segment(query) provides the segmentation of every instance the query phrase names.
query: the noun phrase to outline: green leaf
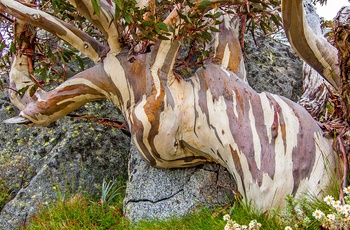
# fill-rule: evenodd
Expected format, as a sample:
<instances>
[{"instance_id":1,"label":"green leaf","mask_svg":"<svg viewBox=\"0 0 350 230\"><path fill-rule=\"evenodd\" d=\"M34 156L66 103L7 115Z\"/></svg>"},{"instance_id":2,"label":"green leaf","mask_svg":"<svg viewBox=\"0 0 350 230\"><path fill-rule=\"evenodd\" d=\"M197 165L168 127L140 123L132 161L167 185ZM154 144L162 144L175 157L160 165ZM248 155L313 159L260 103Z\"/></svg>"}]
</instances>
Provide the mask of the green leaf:
<instances>
[{"instance_id":1,"label":"green leaf","mask_svg":"<svg viewBox=\"0 0 350 230\"><path fill-rule=\"evenodd\" d=\"M214 27L210 27L210 29L209 27L210 31L215 32L220 32L220 30L218 28Z\"/></svg>"},{"instance_id":2,"label":"green leaf","mask_svg":"<svg viewBox=\"0 0 350 230\"><path fill-rule=\"evenodd\" d=\"M158 39L163 40L171 40L167 37L162 35L158 35Z\"/></svg>"},{"instance_id":3,"label":"green leaf","mask_svg":"<svg viewBox=\"0 0 350 230\"><path fill-rule=\"evenodd\" d=\"M92 6L93 4L94 13L98 15L100 15L100 0L91 0Z\"/></svg>"},{"instance_id":4,"label":"green leaf","mask_svg":"<svg viewBox=\"0 0 350 230\"><path fill-rule=\"evenodd\" d=\"M118 9L121 10L123 9L122 2L121 0L114 0L115 3Z\"/></svg>"},{"instance_id":5,"label":"green leaf","mask_svg":"<svg viewBox=\"0 0 350 230\"><path fill-rule=\"evenodd\" d=\"M149 27L153 27L154 25L152 22L145 20L143 22L142 20L141 26L142 24L143 28Z\"/></svg>"},{"instance_id":6,"label":"green leaf","mask_svg":"<svg viewBox=\"0 0 350 230\"><path fill-rule=\"evenodd\" d=\"M11 53L15 53L16 52L16 48L14 42L11 42L10 47L10 51Z\"/></svg>"},{"instance_id":7,"label":"green leaf","mask_svg":"<svg viewBox=\"0 0 350 230\"><path fill-rule=\"evenodd\" d=\"M129 24L133 21L133 19L131 15L132 14L127 13L129 12L124 12L123 17L126 23Z\"/></svg>"},{"instance_id":8,"label":"green leaf","mask_svg":"<svg viewBox=\"0 0 350 230\"><path fill-rule=\"evenodd\" d=\"M6 46L6 44L2 41L1 40L0 47L0 52L1 54L3 50Z\"/></svg>"},{"instance_id":9,"label":"green leaf","mask_svg":"<svg viewBox=\"0 0 350 230\"><path fill-rule=\"evenodd\" d=\"M163 31L167 32L168 30L168 29L167 25L163 22L158 22L157 25L158 28Z\"/></svg>"},{"instance_id":10,"label":"green leaf","mask_svg":"<svg viewBox=\"0 0 350 230\"><path fill-rule=\"evenodd\" d=\"M187 23L191 23L191 20L188 16L188 15L183 14L179 11L177 11L180 18L182 19Z\"/></svg>"},{"instance_id":11,"label":"green leaf","mask_svg":"<svg viewBox=\"0 0 350 230\"><path fill-rule=\"evenodd\" d=\"M199 3L198 8L199 10L203 10L207 8L208 6L209 5L213 3L210 1L205 0L205 1L200 2L200 5Z\"/></svg>"},{"instance_id":12,"label":"green leaf","mask_svg":"<svg viewBox=\"0 0 350 230\"><path fill-rule=\"evenodd\" d=\"M18 90L17 90L16 94L20 96L22 99L23 97L24 96L26 91L28 90L29 86L30 85L28 85L24 87Z\"/></svg>"},{"instance_id":13,"label":"green leaf","mask_svg":"<svg viewBox=\"0 0 350 230\"><path fill-rule=\"evenodd\" d=\"M29 96L32 97L33 97L38 88L38 85L36 84L32 86L29 88Z\"/></svg>"},{"instance_id":14,"label":"green leaf","mask_svg":"<svg viewBox=\"0 0 350 230\"><path fill-rule=\"evenodd\" d=\"M220 12L216 12L214 15L215 18L218 18L222 16L222 13Z\"/></svg>"}]
</instances>

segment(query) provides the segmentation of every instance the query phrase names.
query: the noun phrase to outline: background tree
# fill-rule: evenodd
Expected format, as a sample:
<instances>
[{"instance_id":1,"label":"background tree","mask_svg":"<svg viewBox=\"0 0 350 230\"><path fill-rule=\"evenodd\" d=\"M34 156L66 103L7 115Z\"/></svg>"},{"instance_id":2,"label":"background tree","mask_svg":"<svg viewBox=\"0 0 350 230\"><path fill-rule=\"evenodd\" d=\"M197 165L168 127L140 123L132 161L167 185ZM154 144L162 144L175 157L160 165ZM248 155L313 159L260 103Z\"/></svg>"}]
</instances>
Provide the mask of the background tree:
<instances>
[{"instance_id":1,"label":"background tree","mask_svg":"<svg viewBox=\"0 0 350 230\"><path fill-rule=\"evenodd\" d=\"M15 16L14 41L16 50L11 66L9 92L11 101L21 110L20 116L6 122L27 123L46 126L89 101L104 99L110 100L120 108L126 120L132 136L143 156L151 165L162 168L187 167L207 162L215 161L223 165L234 175L240 192L246 199L251 200L264 209L283 204L285 195L289 194L298 195L306 191L317 194L329 183L336 168L336 157L333 153L330 140L324 136L316 121L300 106L288 99L267 93L257 94L245 81L245 73L242 63L242 54L236 25L239 18L243 29L247 22L253 31L257 24L265 31L279 25L279 18L276 9L280 1L161 1L148 1L70 0L70 5L64 1L52 1L52 5L40 2L0 0L1 14ZM313 33L306 23L301 0L282 1L282 13L285 32L294 49L337 90L341 85L340 72L337 60L337 50L327 42ZM46 92L34 74L38 59L37 27L42 28L68 43L93 61L95 65L69 79L53 90ZM185 55L179 55L180 49L184 49Z\"/></svg>"}]
</instances>

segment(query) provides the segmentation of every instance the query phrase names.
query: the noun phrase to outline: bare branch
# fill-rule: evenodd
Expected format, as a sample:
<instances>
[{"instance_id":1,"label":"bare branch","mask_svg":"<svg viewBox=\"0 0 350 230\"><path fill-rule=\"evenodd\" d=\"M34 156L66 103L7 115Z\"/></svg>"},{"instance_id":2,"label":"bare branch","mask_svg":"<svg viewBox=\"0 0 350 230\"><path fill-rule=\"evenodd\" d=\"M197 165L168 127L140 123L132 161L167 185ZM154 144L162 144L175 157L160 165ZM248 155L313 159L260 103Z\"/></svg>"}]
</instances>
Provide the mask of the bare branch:
<instances>
[{"instance_id":1,"label":"bare branch","mask_svg":"<svg viewBox=\"0 0 350 230\"><path fill-rule=\"evenodd\" d=\"M112 2L113 5L108 4L105 0L101 0L101 7L99 16L94 11L93 6L90 0L69 0L70 3L87 19L102 32L107 39L111 52L118 53L121 48L119 40L119 34L117 29L117 25L115 25L114 20L115 5Z\"/></svg>"},{"instance_id":2,"label":"bare branch","mask_svg":"<svg viewBox=\"0 0 350 230\"><path fill-rule=\"evenodd\" d=\"M339 88L340 84L340 73L338 61L337 49L330 44L322 37L316 35L308 25L306 21L302 0L282 0L282 14L284 29L288 39L294 49L298 54L303 59L332 85L336 88Z\"/></svg>"},{"instance_id":3,"label":"bare branch","mask_svg":"<svg viewBox=\"0 0 350 230\"><path fill-rule=\"evenodd\" d=\"M13 23L15 21L13 19L1 13L0 12L0 17L2 17L6 19L8 21L9 21Z\"/></svg>"},{"instance_id":4,"label":"bare branch","mask_svg":"<svg viewBox=\"0 0 350 230\"><path fill-rule=\"evenodd\" d=\"M51 33L64 40L76 48L95 62L98 61L101 55L106 48L92 37L71 25L46 13L39 10L28 7L16 1L10 0L0 0L0 10L7 13L12 15L17 18L33 25L41 28Z\"/></svg>"},{"instance_id":5,"label":"bare branch","mask_svg":"<svg viewBox=\"0 0 350 230\"><path fill-rule=\"evenodd\" d=\"M55 89L49 92L41 94L40 100L33 101L27 104L20 114L20 116L26 118L36 125L46 126L76 109L89 102L109 98L111 92L114 92L113 84L110 78L107 76L102 64L97 64L97 65L78 74L68 80Z\"/></svg>"}]
</instances>

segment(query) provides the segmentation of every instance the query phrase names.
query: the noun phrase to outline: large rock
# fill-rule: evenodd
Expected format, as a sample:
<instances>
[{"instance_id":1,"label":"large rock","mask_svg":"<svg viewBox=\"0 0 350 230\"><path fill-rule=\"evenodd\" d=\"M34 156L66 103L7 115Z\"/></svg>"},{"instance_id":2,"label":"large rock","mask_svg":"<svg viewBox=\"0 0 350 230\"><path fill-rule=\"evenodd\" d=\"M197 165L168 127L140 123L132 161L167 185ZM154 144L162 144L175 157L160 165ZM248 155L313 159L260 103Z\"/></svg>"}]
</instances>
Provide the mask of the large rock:
<instances>
[{"instance_id":1,"label":"large rock","mask_svg":"<svg viewBox=\"0 0 350 230\"><path fill-rule=\"evenodd\" d=\"M129 180L127 185L126 196L124 200L124 208L125 214L130 220L135 221L158 218L161 219L184 215L204 207L222 206L231 202L234 196L235 184L231 174L224 168L218 164L210 163L201 166L183 169L158 169L150 166L144 161L135 146L132 143L129 165Z\"/></svg>"},{"instance_id":2,"label":"large rock","mask_svg":"<svg viewBox=\"0 0 350 230\"><path fill-rule=\"evenodd\" d=\"M7 125L0 123L0 162L1 166L0 173L0 178L5 182L5 186L14 197L2 210L0 217L0 230L17 229L21 224L25 224L38 210L40 206L54 202L57 198L62 199L70 194L81 192L93 196L98 196L101 192L101 184L103 179L119 178L124 181L126 180L127 162L130 140L121 130L107 126L101 125L82 119L73 120L66 117L47 128L43 127L29 127L18 125ZM97 114L118 119L115 108L111 103L97 102L84 107L78 112L89 115ZM16 115L18 111L11 106L7 100L6 95L2 94L0 100L0 121Z\"/></svg>"},{"instance_id":3,"label":"large rock","mask_svg":"<svg viewBox=\"0 0 350 230\"><path fill-rule=\"evenodd\" d=\"M283 42L285 41L284 34L281 33L277 40L271 37L255 35L255 41L250 34L246 34L245 45L245 49L248 59L245 60L247 73L247 78L250 86L258 92L263 92L265 91L283 96L297 102L302 94L302 82L303 78L302 69L303 63L291 47Z\"/></svg>"}]
</instances>

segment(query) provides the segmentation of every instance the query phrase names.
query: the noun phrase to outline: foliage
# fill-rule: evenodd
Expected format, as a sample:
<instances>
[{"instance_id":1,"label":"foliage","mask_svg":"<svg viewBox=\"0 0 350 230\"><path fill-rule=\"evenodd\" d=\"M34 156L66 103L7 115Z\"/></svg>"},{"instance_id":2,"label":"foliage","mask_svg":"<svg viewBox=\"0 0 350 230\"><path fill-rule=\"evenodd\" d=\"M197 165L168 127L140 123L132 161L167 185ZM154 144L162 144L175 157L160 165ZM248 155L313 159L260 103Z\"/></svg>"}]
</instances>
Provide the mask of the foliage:
<instances>
[{"instance_id":1,"label":"foliage","mask_svg":"<svg viewBox=\"0 0 350 230\"><path fill-rule=\"evenodd\" d=\"M246 203L238 199L232 207L228 215L224 215L223 219L227 221L227 225L234 227L236 225L230 225L234 223L248 226L251 224L252 229L259 229L261 226L261 229L280 229L281 225L278 217L273 213L264 213L257 209L250 203ZM230 229L235 229L233 228L227 228ZM227 218L229 215L229 219Z\"/></svg>"},{"instance_id":2,"label":"foliage","mask_svg":"<svg viewBox=\"0 0 350 230\"><path fill-rule=\"evenodd\" d=\"M68 199L60 199L55 203L46 207L42 206L42 211L32 219L31 223L22 229L114 229L135 229L139 230L156 229L162 230L173 229L186 229L190 230L213 229L282 229L319 229L321 225L325 229L348 229L350 226L350 221L349 217L350 211L350 187L344 189L346 204L341 204L340 200L336 200L331 196L325 196L322 201L313 196L307 194L299 200L291 196L286 197L287 204L285 208L262 213L249 203L247 204L240 200L236 200L233 206L228 209L212 210L204 209L179 218L174 217L166 220L145 220L135 223L130 223L123 215L122 205L123 201L123 193L118 194L112 201L103 205L99 202L94 202L85 196L78 194L74 195ZM228 211L229 214L222 214Z\"/></svg>"},{"instance_id":3,"label":"foliage","mask_svg":"<svg viewBox=\"0 0 350 230\"><path fill-rule=\"evenodd\" d=\"M335 200L333 196L326 196L323 201L327 204L323 211L316 208L312 215L324 229L349 229L350 227L350 186L343 189L343 191L346 195L343 200L344 201L339 200Z\"/></svg>"},{"instance_id":4,"label":"foliage","mask_svg":"<svg viewBox=\"0 0 350 230\"><path fill-rule=\"evenodd\" d=\"M128 221L122 217L122 199L118 199L118 202L114 203L114 206L100 205L95 202L90 202L89 199L80 194L77 194L66 200L59 200L53 205L42 209L41 213L33 218L30 225L23 229L50 229L54 230L65 229L127 229Z\"/></svg>"},{"instance_id":5,"label":"foliage","mask_svg":"<svg viewBox=\"0 0 350 230\"><path fill-rule=\"evenodd\" d=\"M131 226L131 229L140 230L148 230L153 229L166 230L170 229L175 230L180 230L184 229L189 230L199 230L206 229L217 230L221 230L224 228L225 224L221 216L212 217L212 210L204 209L199 211L180 218L173 218L166 220L147 220L141 221Z\"/></svg>"},{"instance_id":6,"label":"foliage","mask_svg":"<svg viewBox=\"0 0 350 230\"><path fill-rule=\"evenodd\" d=\"M218 5L208 1L180 0L173 1L169 0L155 1L147 6L139 6L136 0L113 0L115 5L115 17L112 23L118 26L120 41L123 45L134 47L141 42L153 42L160 39L169 39L171 35L184 46L185 54L178 57L176 68L181 76L192 72L193 66L197 68L203 65L206 60L211 60L212 51L206 48L206 43L210 42L214 33L219 31L217 25L221 23L220 17L225 13L233 14L242 18L242 32L247 24L249 29L254 32L258 26L266 33L274 31L281 26L281 19L279 15L280 0L250 0L236 5L230 6L223 4ZM54 83L61 83L73 74L86 68L88 64L75 49L43 30L37 29L36 33L35 50L33 57L35 65L32 75L36 82L36 87ZM70 4L63 0L52 0L50 1L37 1L39 8L71 24L92 36L105 45L106 41L102 34L89 22ZM0 49L2 53L0 60L0 70L6 72L9 68L11 55L15 50L15 41L11 41L7 35L5 39L1 36ZM175 25L168 25L163 22L175 6L181 21ZM6 19L1 22L2 26L1 35L5 34L10 34L12 17L7 15L0 15L0 17ZM101 0L91 0L96 14L100 14ZM135 53L147 51L147 46L145 50L133 49ZM4 88L4 83L0 80L0 87ZM28 88L18 92L23 94ZM108 4L112 4L112 0L108 0Z\"/></svg>"},{"instance_id":7,"label":"foliage","mask_svg":"<svg viewBox=\"0 0 350 230\"><path fill-rule=\"evenodd\" d=\"M101 205L108 204L112 203L112 202L116 196L120 195L120 190L125 187L124 186L120 186L119 180L116 180L114 179L107 182L105 181L107 180L103 179L101 193L100 203Z\"/></svg>"},{"instance_id":8,"label":"foliage","mask_svg":"<svg viewBox=\"0 0 350 230\"><path fill-rule=\"evenodd\" d=\"M61 83L73 74L74 74L83 70L87 67L88 62L82 58L80 53L69 45L46 31L36 28L36 31L32 32L36 34L34 43L35 49L32 58L34 62L34 70L30 73L36 82L36 86L49 85L53 83ZM53 13L59 18L67 22L72 23L78 28L93 35L97 38L101 40L102 35L94 33L96 30L91 31L92 26L76 11L72 5L68 4L64 1L54 0L51 3L47 2L41 1L39 6L41 10ZM0 36L0 72L7 72L10 67L12 55L16 52L21 52L20 50L16 51L16 44L22 42L14 40L11 36L13 34L12 27L13 17L6 14L0 14L0 18L5 18L0 23L1 27ZM4 81L0 81L0 88L6 88ZM27 89L24 88L19 90L18 94L23 94Z\"/></svg>"},{"instance_id":9,"label":"foliage","mask_svg":"<svg viewBox=\"0 0 350 230\"><path fill-rule=\"evenodd\" d=\"M280 14L281 4L281 0L249 0L251 1L244 2L234 7L236 13L243 18L243 23L247 23L247 30L251 31L254 35L256 28L260 28L265 34L272 33L278 31L282 26Z\"/></svg>"}]
</instances>

